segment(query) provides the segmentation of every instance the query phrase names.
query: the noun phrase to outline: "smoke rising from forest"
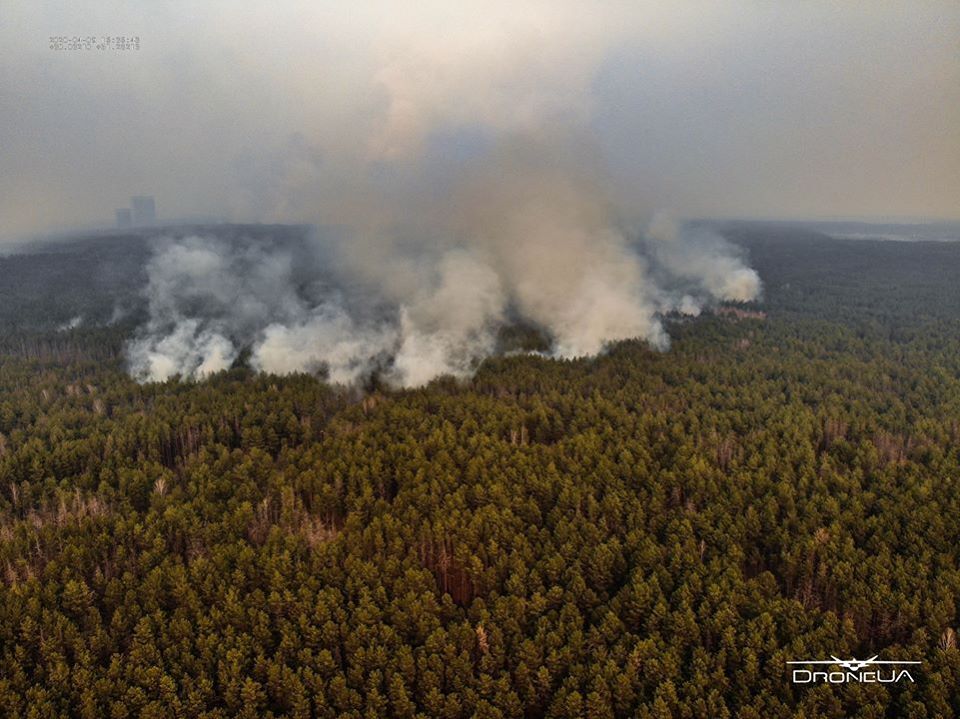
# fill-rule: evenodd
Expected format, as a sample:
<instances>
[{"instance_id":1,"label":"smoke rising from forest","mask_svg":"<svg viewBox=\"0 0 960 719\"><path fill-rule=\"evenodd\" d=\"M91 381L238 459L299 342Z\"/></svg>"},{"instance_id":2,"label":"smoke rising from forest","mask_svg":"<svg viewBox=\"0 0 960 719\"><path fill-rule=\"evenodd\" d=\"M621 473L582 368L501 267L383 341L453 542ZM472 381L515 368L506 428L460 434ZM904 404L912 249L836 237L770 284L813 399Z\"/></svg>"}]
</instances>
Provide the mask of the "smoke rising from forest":
<instances>
[{"instance_id":1,"label":"smoke rising from forest","mask_svg":"<svg viewBox=\"0 0 960 719\"><path fill-rule=\"evenodd\" d=\"M350 159L364 166L387 161L398 175L377 176L340 169L355 180L337 213L347 229L340 238L315 238L313 255L295 258L288 247L195 237L160 244L147 268L149 321L128 349L131 370L140 379L163 380L171 376L200 377L228 367L247 349L252 367L267 372L323 371L334 383L351 384L376 372L393 386L418 387L441 375L470 376L482 359L496 351L499 329L516 320L539 329L549 340L553 357L595 356L611 341L639 337L660 350L670 345L661 317L668 312L698 314L706 302L755 300L761 283L733 246L710 230L677 224L666 214L658 215L645 233L627 227L613 199L615 192L586 132L574 120L533 122L522 130L487 127L487 138L461 159L440 188L423 160L423 123L404 88L404 129L377 133L374 159ZM313 186L308 178L295 194ZM398 123L391 111L388 125Z\"/></svg>"},{"instance_id":2,"label":"smoke rising from forest","mask_svg":"<svg viewBox=\"0 0 960 719\"><path fill-rule=\"evenodd\" d=\"M345 228L342 238L316 238L316 257L294 258L288 249L198 237L159 244L148 268L149 320L127 350L134 375L154 381L176 375L198 377L229 366L246 351L251 365L266 372L325 371L333 382L352 383L375 371L395 386L419 386L439 375L469 376L482 358L496 351L500 328L517 321L541 330L557 357L595 355L610 341L640 337L659 349L669 346L661 315L674 311L696 313L706 302L753 300L761 289L758 277L721 237L659 217L646 233L635 228L636 206L624 207L622 185L610 173L591 122L596 108L594 82L617 28L611 20L586 22L576 8L515 12L502 7L494 21L465 24L457 13L439 33L420 23L378 29L375 49L342 78L341 103L310 105L311 93L297 88L311 114L282 147L254 148L241 174L249 191L234 198L244 206L269 206L261 215L281 221L304 219Z\"/></svg>"},{"instance_id":3,"label":"smoke rising from forest","mask_svg":"<svg viewBox=\"0 0 960 719\"><path fill-rule=\"evenodd\" d=\"M127 349L137 377L202 376L242 358L267 372L325 368L333 382L351 382L375 370L397 385L414 387L439 374L469 375L479 359L497 350L499 328L516 320L541 329L556 356L595 355L610 341L636 336L661 349L669 343L662 316L672 311L696 314L706 302L748 300L759 293L759 280L734 247L703 229L660 218L640 229L657 208L671 207L684 217L910 215L953 216L957 178L956 3L862 9L821 0L793 5L634 2L604 8L574 0L425 2L412 7L378 3L227 3L123 3L109 0L94 8L66 3L13 3L0 30L5 65L0 80L0 143L16 172L0 173L0 239L51 226L97 222L134 191L156 196L165 218L218 217L238 222L312 223L346 228L343 239L318 238L317 257L304 259L288 248L202 237L158 243L148 269L149 317ZM144 44L137 53L55 52L37 38L92 31L92 25L140 32Z\"/></svg>"},{"instance_id":4,"label":"smoke rising from forest","mask_svg":"<svg viewBox=\"0 0 960 719\"><path fill-rule=\"evenodd\" d=\"M610 341L638 337L663 350L670 344L660 316L667 312L698 314L706 302L753 300L761 290L758 276L721 237L702 229L680 227L663 218L657 219L639 243L632 242L599 211L601 207L556 177L558 185L544 180L549 191L533 199L508 192L485 213L478 213L472 241L440 249L434 243L418 257L384 254L378 265L385 294L376 298L350 296L375 286L370 277L358 284L346 269L332 276L282 247L263 248L250 241L230 242L208 236L161 241L147 267L149 320L127 347L131 372L140 380L161 381L176 375L197 378L228 368L247 349L251 367L270 373L323 372L332 383L352 384L378 372L391 386L418 387L441 375L469 376L483 358L496 351L498 331L509 322L518 320L539 328L552 342L551 354L560 357L595 355Z\"/></svg>"}]
</instances>

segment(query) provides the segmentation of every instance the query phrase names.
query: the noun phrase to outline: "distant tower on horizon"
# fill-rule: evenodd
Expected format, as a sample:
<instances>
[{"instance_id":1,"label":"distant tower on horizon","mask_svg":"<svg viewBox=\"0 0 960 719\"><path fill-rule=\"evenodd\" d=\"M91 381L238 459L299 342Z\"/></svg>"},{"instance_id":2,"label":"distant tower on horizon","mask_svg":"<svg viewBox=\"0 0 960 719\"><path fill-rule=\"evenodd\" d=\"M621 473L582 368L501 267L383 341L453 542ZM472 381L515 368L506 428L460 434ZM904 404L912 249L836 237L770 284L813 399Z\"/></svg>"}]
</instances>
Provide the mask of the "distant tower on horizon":
<instances>
[{"instance_id":1,"label":"distant tower on horizon","mask_svg":"<svg viewBox=\"0 0 960 719\"><path fill-rule=\"evenodd\" d=\"M135 196L131 198L132 214L132 221L135 226L143 226L155 224L156 216L155 202L153 196Z\"/></svg>"},{"instance_id":2,"label":"distant tower on horizon","mask_svg":"<svg viewBox=\"0 0 960 719\"><path fill-rule=\"evenodd\" d=\"M118 208L116 211L116 226L121 229L130 228L132 225L132 217L130 208Z\"/></svg>"}]
</instances>

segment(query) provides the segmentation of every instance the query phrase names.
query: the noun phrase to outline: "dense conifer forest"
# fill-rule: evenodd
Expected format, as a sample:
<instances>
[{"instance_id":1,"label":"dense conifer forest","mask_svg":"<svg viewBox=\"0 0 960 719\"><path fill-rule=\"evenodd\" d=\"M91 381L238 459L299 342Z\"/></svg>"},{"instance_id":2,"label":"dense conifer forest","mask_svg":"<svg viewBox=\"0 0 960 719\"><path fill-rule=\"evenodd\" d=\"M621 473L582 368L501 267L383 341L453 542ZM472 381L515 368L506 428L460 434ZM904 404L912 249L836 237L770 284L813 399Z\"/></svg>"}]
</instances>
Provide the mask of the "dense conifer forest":
<instances>
[{"instance_id":1,"label":"dense conifer forest","mask_svg":"<svg viewBox=\"0 0 960 719\"><path fill-rule=\"evenodd\" d=\"M668 322L673 347L662 353L630 340L593 359L559 361L532 354L505 354L485 361L471 381L440 379L421 389L396 391L375 380L361 388L331 387L318 376L258 376L241 363L204 381L137 385L127 374L122 349L135 324L145 243L134 236L70 242L0 258L0 715L12 717L479 717L642 717L949 717L960 713L960 294L960 244L835 240L796 228L730 224L723 231L747 251L766 288L762 302ZM922 661L913 683L793 685L787 660L877 655ZM118 305L129 312L109 323Z\"/></svg>"}]
</instances>

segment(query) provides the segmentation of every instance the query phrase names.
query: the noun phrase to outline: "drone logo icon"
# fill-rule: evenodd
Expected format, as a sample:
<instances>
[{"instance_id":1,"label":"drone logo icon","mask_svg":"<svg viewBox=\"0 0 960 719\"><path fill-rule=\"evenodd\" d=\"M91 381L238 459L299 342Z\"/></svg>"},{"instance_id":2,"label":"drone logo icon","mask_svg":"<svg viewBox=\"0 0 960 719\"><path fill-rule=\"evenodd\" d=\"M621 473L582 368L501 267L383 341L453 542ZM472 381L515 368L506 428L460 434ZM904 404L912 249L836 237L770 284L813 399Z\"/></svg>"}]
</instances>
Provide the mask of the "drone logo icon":
<instances>
[{"instance_id":1,"label":"drone logo icon","mask_svg":"<svg viewBox=\"0 0 960 719\"><path fill-rule=\"evenodd\" d=\"M914 683L914 678L907 669L903 668L899 665L918 665L923 662L916 660L880 660L878 654L863 660L852 658L843 660L831 654L829 660L809 660L787 661L787 665L839 667L841 671L820 671L815 668L792 669L792 682L796 684L823 683L840 684L849 682L870 683L895 683L905 679Z\"/></svg>"}]
</instances>

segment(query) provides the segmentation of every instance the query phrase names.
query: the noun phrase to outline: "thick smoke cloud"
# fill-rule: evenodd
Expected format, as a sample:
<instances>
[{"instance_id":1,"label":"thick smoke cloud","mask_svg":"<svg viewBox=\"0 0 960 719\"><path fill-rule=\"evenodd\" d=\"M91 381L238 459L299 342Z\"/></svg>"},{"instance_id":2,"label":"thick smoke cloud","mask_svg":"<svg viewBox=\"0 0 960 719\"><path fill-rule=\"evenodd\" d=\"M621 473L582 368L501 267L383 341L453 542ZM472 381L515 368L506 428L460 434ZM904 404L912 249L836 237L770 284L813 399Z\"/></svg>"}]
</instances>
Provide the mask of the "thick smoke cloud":
<instances>
[{"instance_id":1,"label":"thick smoke cloud","mask_svg":"<svg viewBox=\"0 0 960 719\"><path fill-rule=\"evenodd\" d=\"M666 337L655 315L657 290L649 279L644 258L629 246L629 240L616 224L617 216L609 198L607 182L587 151L590 146L575 136L512 140L494 154L494 159L471 176L453 204L455 232L487 251L509 294L510 301L521 317L544 329L555 343L555 353L564 357L599 353L605 342L634 337L645 338L658 347L666 345Z\"/></svg>"},{"instance_id":2,"label":"thick smoke cloud","mask_svg":"<svg viewBox=\"0 0 960 719\"><path fill-rule=\"evenodd\" d=\"M609 175L591 123L595 108L593 83L618 25L575 7L475 8L475 23L458 10L433 9L430 22L373 23L363 29L376 40L338 85L334 103L313 103L312 85L299 88L312 115L276 152L267 144L260 159L253 148L241 174L250 183L249 205L272 204L276 221L303 218L344 227L343 237L322 244L323 266L299 261L282 248L198 238L161 244L149 267L149 322L129 348L131 370L143 379L204 375L231 365L248 349L251 366L267 372L324 371L332 382L351 383L374 371L396 386L419 386L439 375L469 376L482 358L495 351L500 327L515 319L538 328L550 339L555 356L571 357L597 354L611 341L638 337L663 350L670 343L661 316L674 310L695 314L706 301L748 301L759 293L759 279L721 238L657 222L643 241L627 220L637 208L623 206L620 184ZM357 294L376 312L358 310Z\"/></svg>"},{"instance_id":3,"label":"thick smoke cloud","mask_svg":"<svg viewBox=\"0 0 960 719\"><path fill-rule=\"evenodd\" d=\"M334 384L352 384L377 371L391 385L416 388L441 375L469 376L481 360L495 351L498 329L514 318L539 327L552 341L553 356L572 357L597 354L611 341L638 337L663 350L670 344L661 319L667 311L698 315L705 302L754 300L760 292L760 280L721 236L658 218L640 242L632 242L611 224L600 203L565 177L542 177L538 185L528 175L525 193L499 186L486 193L487 211L460 215L465 242L440 250L435 241L404 271L403 257L378 263L384 273L412 274L416 281L400 281L378 298L376 312L356 310L334 282L301 267L297 278L291 251L278 246L265 250L252 243L200 237L160 242L148 267L147 295L150 319L127 349L132 373L141 380L162 381L174 376L200 378L227 368L247 349L251 366L268 373L321 372ZM361 283L364 292L371 292L372 283ZM339 278L347 285L349 270Z\"/></svg>"},{"instance_id":4,"label":"thick smoke cloud","mask_svg":"<svg viewBox=\"0 0 960 719\"><path fill-rule=\"evenodd\" d=\"M402 386L421 385L440 374L467 375L479 359L493 351L497 329L504 319L505 298L496 273L467 250L447 251L434 268L435 275L404 303L373 312L354 309L340 290L321 278L319 268L299 265L290 249L282 246L261 247L248 240L233 242L211 237L190 237L179 240L159 240L147 268L149 281L145 291L150 319L126 348L131 371L140 380L162 381L176 375L199 378L230 367L244 350L250 350L250 364L256 369L273 373L324 371L332 383L351 384L379 367L391 383Z\"/></svg>"},{"instance_id":5,"label":"thick smoke cloud","mask_svg":"<svg viewBox=\"0 0 960 719\"><path fill-rule=\"evenodd\" d=\"M745 265L739 250L713 231L704 227L693 227L683 228L667 214L660 213L655 217L646 234L647 248L658 263L676 280L693 283L694 289L705 293L709 297L725 301L745 302L758 298L761 288L760 278L757 273Z\"/></svg>"},{"instance_id":6,"label":"thick smoke cloud","mask_svg":"<svg viewBox=\"0 0 960 719\"><path fill-rule=\"evenodd\" d=\"M253 352L253 366L264 371L280 373L325 369L332 382L350 383L380 367L389 382L402 386L419 386L442 374L461 376L469 374L478 359L494 351L497 329L504 317L505 298L498 277L491 268L466 251L456 250L445 254L435 268L435 275L385 320L382 316L363 323L352 318L337 295L326 299L290 326L275 322L267 327Z\"/></svg>"},{"instance_id":7,"label":"thick smoke cloud","mask_svg":"<svg viewBox=\"0 0 960 719\"><path fill-rule=\"evenodd\" d=\"M291 323L304 314L304 299L298 291L293 269L293 255L280 249L260 248L248 242L240 247L215 238L190 237L158 245L147 267L148 283L144 291L148 304L149 320L128 347L128 358L133 375L143 379L161 380L177 374L185 376L203 376L229 367L239 354L238 341L251 337L272 322Z\"/></svg>"}]
</instances>

